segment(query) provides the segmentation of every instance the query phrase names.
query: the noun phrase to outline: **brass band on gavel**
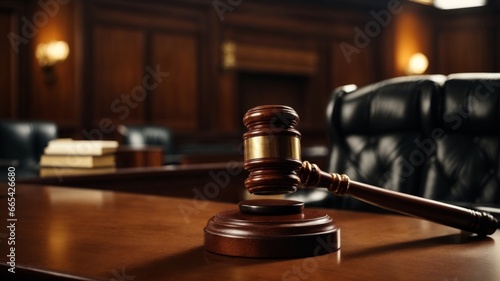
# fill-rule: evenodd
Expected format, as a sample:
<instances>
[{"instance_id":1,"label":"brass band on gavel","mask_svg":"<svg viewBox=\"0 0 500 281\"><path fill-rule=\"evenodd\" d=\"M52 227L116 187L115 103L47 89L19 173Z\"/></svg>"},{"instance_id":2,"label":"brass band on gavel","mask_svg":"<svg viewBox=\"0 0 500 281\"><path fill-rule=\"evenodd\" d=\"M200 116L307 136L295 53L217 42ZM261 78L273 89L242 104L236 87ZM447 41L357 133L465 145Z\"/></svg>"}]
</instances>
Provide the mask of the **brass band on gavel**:
<instances>
[{"instance_id":1,"label":"brass band on gavel","mask_svg":"<svg viewBox=\"0 0 500 281\"><path fill-rule=\"evenodd\" d=\"M301 152L300 139L294 136L284 135L286 136L272 135L268 135L266 136L258 136L249 138L244 140L245 151L244 156L244 160L247 161L254 159L269 158L289 158L294 159L301 160Z\"/></svg>"},{"instance_id":2,"label":"brass band on gavel","mask_svg":"<svg viewBox=\"0 0 500 281\"><path fill-rule=\"evenodd\" d=\"M295 192L300 184L300 180L296 172L302 166L300 141L301 135L294 127L298 122L299 118L294 110L285 106L262 106L251 109L244 115L244 124L248 128L248 132L243 135L245 149L244 158L244 168L251 173L245 182L245 186L250 193L267 195L270 194L285 194Z\"/></svg>"}]
</instances>

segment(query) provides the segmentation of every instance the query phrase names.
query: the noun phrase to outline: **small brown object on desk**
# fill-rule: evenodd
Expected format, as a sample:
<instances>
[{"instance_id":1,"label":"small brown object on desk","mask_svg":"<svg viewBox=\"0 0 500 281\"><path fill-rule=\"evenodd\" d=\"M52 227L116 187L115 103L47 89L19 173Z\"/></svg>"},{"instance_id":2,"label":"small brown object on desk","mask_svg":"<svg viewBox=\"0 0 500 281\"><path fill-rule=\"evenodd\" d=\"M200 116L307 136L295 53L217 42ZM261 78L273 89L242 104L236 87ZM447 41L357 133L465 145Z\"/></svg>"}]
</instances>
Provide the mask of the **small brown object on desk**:
<instances>
[{"instance_id":1,"label":"small brown object on desk","mask_svg":"<svg viewBox=\"0 0 500 281\"><path fill-rule=\"evenodd\" d=\"M0 244L0 279L5 280L149 280L170 280L202 281L209 280L367 280L500 280L500 271L497 264L500 259L500 232L481 239L476 236L463 236L458 230L419 219L403 216L322 209L315 210L334 218L342 228L342 249L333 253L301 259L258 259L236 258L213 254L202 249L203 229L208 219L221 210L238 208L236 204L106 191L19 184L16 187L15 245L9 246L5 236ZM9 247L15 247L15 274L8 272ZM8 186L0 183L0 205L7 207ZM7 215L7 211L0 213L0 220L6 223ZM5 226L3 233L10 236Z\"/></svg>"},{"instance_id":2,"label":"small brown object on desk","mask_svg":"<svg viewBox=\"0 0 500 281\"><path fill-rule=\"evenodd\" d=\"M164 165L164 159L163 148L156 146L125 146L121 145L116 152L116 162L118 168L145 167L156 167Z\"/></svg>"},{"instance_id":3,"label":"small brown object on desk","mask_svg":"<svg viewBox=\"0 0 500 281\"><path fill-rule=\"evenodd\" d=\"M386 209L418 217L478 234L481 236L494 234L498 225L497 220L490 214L388 190L349 180L348 176L334 173L329 174L321 171L316 165L301 161L300 134L295 128L299 121L297 113L291 107L279 105L267 105L252 108L244 115L243 122L249 131L243 135L245 150L244 168L250 172L249 176L245 181L245 186L250 193L261 195L293 193L301 186L310 187L323 186L336 195L348 195ZM329 249L333 251L340 249L340 230L329 216L324 217L318 214L311 218L308 209L299 214L303 217L297 220L298 214L267 214L238 212L233 210L219 213L209 221L205 231L205 249L220 254L237 256L266 258L273 257L291 257L311 255L311 251L321 241L328 241ZM269 210L274 210L279 203L273 201L269 203ZM260 231L264 223L266 231ZM245 205L253 205L250 201ZM259 203L261 210L263 204ZM310 241L316 240L316 244Z\"/></svg>"}]
</instances>

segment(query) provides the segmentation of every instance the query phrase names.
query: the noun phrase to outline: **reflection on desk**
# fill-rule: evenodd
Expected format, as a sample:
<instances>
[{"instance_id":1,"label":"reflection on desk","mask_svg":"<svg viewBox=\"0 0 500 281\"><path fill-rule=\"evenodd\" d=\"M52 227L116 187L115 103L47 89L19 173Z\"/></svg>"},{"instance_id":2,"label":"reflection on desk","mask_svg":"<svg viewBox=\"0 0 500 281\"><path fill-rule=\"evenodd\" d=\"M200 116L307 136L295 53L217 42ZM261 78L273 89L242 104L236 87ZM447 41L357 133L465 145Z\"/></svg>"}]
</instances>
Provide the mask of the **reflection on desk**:
<instances>
[{"instance_id":1,"label":"reflection on desk","mask_svg":"<svg viewBox=\"0 0 500 281\"><path fill-rule=\"evenodd\" d=\"M63 275L63 280L110 280L222 280L461 280L500 280L500 232L485 238L472 237L462 234L457 230L418 219L400 216L329 210L323 210L336 220L341 229L342 246L340 251L328 255L299 259L252 259L221 256L203 250L203 229L208 219L220 211L237 207L233 204L92 190L19 184L16 190L16 277L20 280L27 275L41 281L46 276L50 281L57 275ZM1 243L1 275L8 275L6 264L7 243ZM6 196L7 188L3 184L0 205L7 206ZM5 223L7 212L1 212L2 219Z\"/></svg>"},{"instance_id":2,"label":"reflection on desk","mask_svg":"<svg viewBox=\"0 0 500 281\"><path fill-rule=\"evenodd\" d=\"M230 161L226 163L196 164L179 166L175 165L158 167L126 168L116 170L116 172L96 175L89 175L37 178L19 180L18 183L52 185L90 188L94 189L120 191L143 194L150 194L176 197L209 199L216 201L236 203L244 199L248 193L243 185L249 173L243 169L241 162ZM206 193L210 196L199 196Z\"/></svg>"}]
</instances>

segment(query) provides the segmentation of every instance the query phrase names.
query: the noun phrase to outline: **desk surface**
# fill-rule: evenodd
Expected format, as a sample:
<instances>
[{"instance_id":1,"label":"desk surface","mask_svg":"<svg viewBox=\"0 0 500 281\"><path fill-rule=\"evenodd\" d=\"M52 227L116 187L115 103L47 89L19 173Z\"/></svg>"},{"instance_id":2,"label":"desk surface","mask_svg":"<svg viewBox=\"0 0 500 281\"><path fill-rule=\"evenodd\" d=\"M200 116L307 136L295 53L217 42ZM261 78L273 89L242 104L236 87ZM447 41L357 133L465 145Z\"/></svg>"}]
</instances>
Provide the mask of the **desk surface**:
<instances>
[{"instance_id":1,"label":"desk surface","mask_svg":"<svg viewBox=\"0 0 500 281\"><path fill-rule=\"evenodd\" d=\"M192 198L199 193L203 193L205 189L214 186L220 187L217 193L209 197L204 197L217 201L236 203L244 199L248 193L244 187L244 181L248 176L248 172L243 169L243 162L233 162L223 163L196 164L188 165L173 165L158 167L143 167L118 169L116 172L103 174L91 175L77 175L58 177L42 177L18 180L18 183L29 184L80 187L107 190L120 191L143 194L160 195L174 197Z\"/></svg>"},{"instance_id":2,"label":"desk surface","mask_svg":"<svg viewBox=\"0 0 500 281\"><path fill-rule=\"evenodd\" d=\"M464 236L457 230L409 217L329 210L324 210L336 220L341 229L342 250L324 256L296 259L253 259L222 256L203 251L203 229L208 219L219 211L237 207L232 204L102 191L18 184L16 191L16 270L21 274L31 274L34 269L37 280L41 280L44 274L64 274L100 280L370 280L482 280L500 280L500 232L483 239ZM0 206L5 206L0 218L7 225L7 187L2 184ZM7 244L2 241L1 246L2 276L7 272L6 262ZM6 237L6 229L2 227L2 239Z\"/></svg>"}]
</instances>

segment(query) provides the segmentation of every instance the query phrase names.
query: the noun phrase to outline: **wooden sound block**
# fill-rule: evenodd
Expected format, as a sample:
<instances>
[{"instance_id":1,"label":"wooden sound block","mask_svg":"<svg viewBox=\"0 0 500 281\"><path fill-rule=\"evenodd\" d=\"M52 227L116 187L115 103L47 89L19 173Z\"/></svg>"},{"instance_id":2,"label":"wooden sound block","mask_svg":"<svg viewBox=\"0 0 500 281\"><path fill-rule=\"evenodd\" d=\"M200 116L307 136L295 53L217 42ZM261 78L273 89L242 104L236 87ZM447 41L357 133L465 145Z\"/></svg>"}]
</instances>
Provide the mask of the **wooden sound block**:
<instances>
[{"instance_id":1,"label":"wooden sound block","mask_svg":"<svg viewBox=\"0 0 500 281\"><path fill-rule=\"evenodd\" d=\"M243 257L268 258L288 258L316 256L336 251L340 248L340 230L330 216L318 211L306 209L297 211L297 204L302 202L287 200L270 200L266 202L259 200L253 204L251 199L240 203L240 207L243 211L237 209L220 212L209 220L204 230L205 234L204 248L211 252L224 255ZM289 207L289 211L285 210Z\"/></svg>"}]
</instances>

